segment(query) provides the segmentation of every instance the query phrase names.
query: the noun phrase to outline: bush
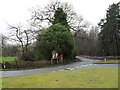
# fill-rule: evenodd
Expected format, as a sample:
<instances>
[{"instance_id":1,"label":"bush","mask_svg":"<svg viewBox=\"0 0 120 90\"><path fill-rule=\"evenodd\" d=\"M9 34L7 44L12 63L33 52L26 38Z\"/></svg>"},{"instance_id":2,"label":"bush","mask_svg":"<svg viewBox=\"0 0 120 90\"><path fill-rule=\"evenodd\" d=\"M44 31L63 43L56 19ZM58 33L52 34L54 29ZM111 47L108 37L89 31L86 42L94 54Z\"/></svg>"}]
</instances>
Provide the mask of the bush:
<instances>
[{"instance_id":1,"label":"bush","mask_svg":"<svg viewBox=\"0 0 120 90\"><path fill-rule=\"evenodd\" d=\"M26 52L22 52L24 53L19 55L19 59L22 61L35 61L35 51L33 46L29 46L27 51Z\"/></svg>"},{"instance_id":2,"label":"bush","mask_svg":"<svg viewBox=\"0 0 120 90\"><path fill-rule=\"evenodd\" d=\"M24 52L22 56L21 54L19 58L21 59L19 60L26 61L34 61L35 57L34 59L34 54L31 52L26 52L25 54Z\"/></svg>"},{"instance_id":3,"label":"bush","mask_svg":"<svg viewBox=\"0 0 120 90\"><path fill-rule=\"evenodd\" d=\"M37 52L36 56L37 60L46 59L51 59L51 54L53 50L56 50L59 54L63 54L64 56L64 58L71 58L73 57L74 49L74 39L71 33L66 27L60 25L60 24L57 24L53 25L46 29L42 31L42 33L38 35L37 39L36 48Z\"/></svg>"}]
</instances>

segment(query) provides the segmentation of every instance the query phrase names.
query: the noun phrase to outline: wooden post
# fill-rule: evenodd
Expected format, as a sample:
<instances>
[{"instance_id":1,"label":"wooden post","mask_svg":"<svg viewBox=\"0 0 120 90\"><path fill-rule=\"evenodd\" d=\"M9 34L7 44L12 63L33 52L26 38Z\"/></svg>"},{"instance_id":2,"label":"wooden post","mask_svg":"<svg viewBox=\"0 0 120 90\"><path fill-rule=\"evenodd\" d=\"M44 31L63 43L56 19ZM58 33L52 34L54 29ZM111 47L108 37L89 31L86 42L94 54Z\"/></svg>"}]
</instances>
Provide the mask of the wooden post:
<instances>
[{"instance_id":1,"label":"wooden post","mask_svg":"<svg viewBox=\"0 0 120 90\"><path fill-rule=\"evenodd\" d=\"M58 63L58 57L57 59L57 65Z\"/></svg>"},{"instance_id":2,"label":"wooden post","mask_svg":"<svg viewBox=\"0 0 120 90\"><path fill-rule=\"evenodd\" d=\"M53 65L53 59L51 57L51 65Z\"/></svg>"}]
</instances>

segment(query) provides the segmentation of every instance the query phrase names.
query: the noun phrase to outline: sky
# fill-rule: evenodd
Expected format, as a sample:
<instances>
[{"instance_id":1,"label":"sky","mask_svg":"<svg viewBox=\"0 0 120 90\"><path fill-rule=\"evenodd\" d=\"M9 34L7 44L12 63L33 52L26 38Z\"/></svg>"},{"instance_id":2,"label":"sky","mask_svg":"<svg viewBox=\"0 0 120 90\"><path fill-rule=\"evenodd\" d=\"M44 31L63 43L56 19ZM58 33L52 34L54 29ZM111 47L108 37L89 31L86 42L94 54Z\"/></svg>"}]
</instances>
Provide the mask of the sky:
<instances>
[{"instance_id":1,"label":"sky","mask_svg":"<svg viewBox=\"0 0 120 90\"><path fill-rule=\"evenodd\" d=\"M18 25L19 23L24 24L25 24L26 21L30 19L30 13L31 15L30 9L33 7L40 6L41 8L45 6L47 4L52 1L57 1L55 0L0 0L0 33L7 34L8 32L8 25L6 24L14 25ZM97 24L100 20L101 19L105 17L106 13L106 11L109 6L110 5L114 3L118 3L120 1L118 0L58 0L62 2L67 2L71 4L72 6L73 4L74 11L84 18L84 20L89 22L90 24L94 26L97 25Z\"/></svg>"}]
</instances>

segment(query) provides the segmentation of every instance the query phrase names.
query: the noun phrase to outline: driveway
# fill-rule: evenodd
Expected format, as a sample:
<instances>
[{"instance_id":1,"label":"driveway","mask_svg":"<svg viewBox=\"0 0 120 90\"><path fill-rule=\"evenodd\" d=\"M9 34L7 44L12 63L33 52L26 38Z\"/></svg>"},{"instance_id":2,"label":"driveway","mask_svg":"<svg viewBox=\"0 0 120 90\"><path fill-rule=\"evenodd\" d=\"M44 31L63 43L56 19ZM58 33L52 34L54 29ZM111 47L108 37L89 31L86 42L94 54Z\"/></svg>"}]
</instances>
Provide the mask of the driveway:
<instances>
[{"instance_id":1,"label":"driveway","mask_svg":"<svg viewBox=\"0 0 120 90\"><path fill-rule=\"evenodd\" d=\"M95 60L82 57L78 56L75 57L77 58L83 61L84 62L75 62L71 64L59 66L53 67L44 68L36 69L25 70L21 70L7 71L0 71L0 77L10 77L17 76L28 75L37 74L51 72L63 71L68 70L70 70L83 69L90 68L105 67L118 67L118 64L92 64L101 60Z\"/></svg>"}]
</instances>

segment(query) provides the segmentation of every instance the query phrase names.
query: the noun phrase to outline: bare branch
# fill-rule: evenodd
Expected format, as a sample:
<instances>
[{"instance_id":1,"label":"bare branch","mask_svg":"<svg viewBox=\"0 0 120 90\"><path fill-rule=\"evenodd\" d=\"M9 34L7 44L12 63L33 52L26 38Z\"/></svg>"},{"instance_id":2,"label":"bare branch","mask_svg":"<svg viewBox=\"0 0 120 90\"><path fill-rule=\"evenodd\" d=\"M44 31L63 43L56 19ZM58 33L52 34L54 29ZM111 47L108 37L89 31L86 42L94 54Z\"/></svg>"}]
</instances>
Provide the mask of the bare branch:
<instances>
[{"instance_id":1,"label":"bare branch","mask_svg":"<svg viewBox=\"0 0 120 90\"><path fill-rule=\"evenodd\" d=\"M20 43L20 45L22 48L22 55L24 52L28 52L27 51L28 46L32 43L30 42L34 41L36 38L36 32L34 30L30 29L23 29L23 27L21 26L15 26L9 25L9 29L13 31L11 32L15 32L12 34L11 35L11 36L9 40L14 41L18 41L16 42Z\"/></svg>"},{"instance_id":2,"label":"bare branch","mask_svg":"<svg viewBox=\"0 0 120 90\"><path fill-rule=\"evenodd\" d=\"M82 28L83 27L85 26L83 24L82 26L83 18L82 17L77 15L78 14L74 12L73 7L73 6L67 3L62 3L58 1L54 2L52 2L48 4L45 8L41 9L39 8L38 10L38 8L33 10L32 15L32 16L31 20L35 21L32 23L34 23L34 27L37 27L38 29L39 25L42 29L43 28L42 25L42 23L47 21L49 22L47 22L48 26L52 24L53 23L55 10L57 10L57 8L63 8L64 11L67 15L67 21L71 29L71 31L76 31Z\"/></svg>"}]
</instances>

